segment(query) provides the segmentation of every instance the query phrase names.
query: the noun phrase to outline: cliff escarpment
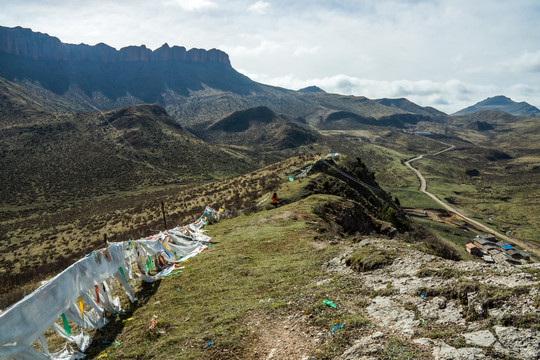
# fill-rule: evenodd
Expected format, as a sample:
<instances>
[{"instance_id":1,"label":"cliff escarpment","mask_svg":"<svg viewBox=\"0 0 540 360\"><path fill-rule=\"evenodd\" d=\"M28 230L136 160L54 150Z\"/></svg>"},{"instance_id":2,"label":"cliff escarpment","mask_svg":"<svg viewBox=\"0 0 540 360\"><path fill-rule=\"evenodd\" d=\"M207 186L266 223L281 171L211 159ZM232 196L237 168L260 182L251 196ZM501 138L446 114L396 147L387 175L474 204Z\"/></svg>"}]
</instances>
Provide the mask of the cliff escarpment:
<instances>
[{"instance_id":1,"label":"cliff escarpment","mask_svg":"<svg viewBox=\"0 0 540 360\"><path fill-rule=\"evenodd\" d=\"M101 94L112 100L127 96L134 97L143 102L151 103L155 102L163 103L162 94L169 90L181 95L189 95L190 91L202 90L206 86L216 89L242 94L248 93L253 86L253 82L233 69L226 53L216 49L207 50L199 49L187 50L183 47L165 45L153 51L145 46L130 46L117 50L103 43L92 46L82 44L78 45L62 43L58 38L18 27L14 28L0 27L0 77L10 80L37 82L46 89L60 95L64 94L73 87L79 88L90 98Z\"/></svg>"}]
</instances>

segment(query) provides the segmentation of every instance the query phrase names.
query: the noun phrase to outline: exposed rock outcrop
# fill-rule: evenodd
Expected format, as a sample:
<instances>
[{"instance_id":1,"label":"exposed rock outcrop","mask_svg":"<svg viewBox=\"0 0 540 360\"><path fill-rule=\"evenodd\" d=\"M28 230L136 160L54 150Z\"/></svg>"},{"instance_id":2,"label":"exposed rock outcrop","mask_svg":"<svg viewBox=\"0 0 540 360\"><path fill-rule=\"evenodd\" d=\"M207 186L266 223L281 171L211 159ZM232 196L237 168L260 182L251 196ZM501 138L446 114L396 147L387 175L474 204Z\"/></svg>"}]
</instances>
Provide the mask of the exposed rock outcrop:
<instances>
[{"instance_id":1,"label":"exposed rock outcrop","mask_svg":"<svg viewBox=\"0 0 540 360\"><path fill-rule=\"evenodd\" d=\"M341 276L357 277L369 295L365 311L378 335L363 334L342 354L341 359L367 359L374 355L381 355L385 346L392 338L399 337L412 346L419 346L425 351L430 352L434 359L496 359L506 357L535 360L540 358L540 332L538 326L540 311L537 303L539 295L537 274L540 268L538 264L511 266L465 261L458 262L446 260L414 250L412 246L388 240L366 239L327 263L326 269ZM359 273L347 265L346 260L351 253L366 247L399 250L399 256L391 264L375 270Z\"/></svg>"}]
</instances>

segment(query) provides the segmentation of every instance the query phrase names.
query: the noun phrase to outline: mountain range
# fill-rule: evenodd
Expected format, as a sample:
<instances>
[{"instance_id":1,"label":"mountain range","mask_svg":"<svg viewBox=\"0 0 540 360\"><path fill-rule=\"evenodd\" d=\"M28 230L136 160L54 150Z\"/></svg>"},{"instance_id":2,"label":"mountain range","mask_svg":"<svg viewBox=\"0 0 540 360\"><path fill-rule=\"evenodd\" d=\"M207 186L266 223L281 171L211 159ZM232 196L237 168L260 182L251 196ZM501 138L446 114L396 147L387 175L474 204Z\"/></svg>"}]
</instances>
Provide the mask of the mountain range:
<instances>
[{"instance_id":1,"label":"mountain range","mask_svg":"<svg viewBox=\"0 0 540 360\"><path fill-rule=\"evenodd\" d=\"M164 45L153 51L143 46L130 46L117 50L103 43L94 46L62 43L58 38L19 27L11 28L0 26L0 77L20 84L31 93L40 95L49 111L77 111L110 110L143 103L155 103L164 107L169 114L183 125L187 126L219 120L235 112L258 106L266 106L277 114L282 114L310 125L327 129L335 128L337 120L349 128L370 125L407 127L425 121L445 122L449 115L430 107L422 107L405 99L385 99L371 100L361 96L346 96L327 93L315 85L295 91L254 82L234 69L227 54L217 49L206 50ZM460 115L480 110L502 110L514 115L535 116L540 113L538 109L526 103L516 103L506 97L496 96L453 114Z\"/></svg>"},{"instance_id":2,"label":"mountain range","mask_svg":"<svg viewBox=\"0 0 540 360\"><path fill-rule=\"evenodd\" d=\"M32 93L38 93L52 101L51 110L71 111L108 110L143 103L156 103L162 105L170 115L184 125L218 120L236 111L258 106L265 106L278 114L286 114L292 118L300 118L307 123L314 124L335 111L346 111L376 120L382 117L404 114L415 117L416 113L397 106L387 106L363 97L328 94L315 86L296 91L260 84L237 72L231 65L228 55L218 50L186 49L182 47L165 45L153 51L143 46L130 46L117 50L104 44L98 44L94 46L65 44L58 39L45 34L33 32L29 29L0 27L0 77L19 83ZM440 114L421 113L437 120Z\"/></svg>"}]
</instances>

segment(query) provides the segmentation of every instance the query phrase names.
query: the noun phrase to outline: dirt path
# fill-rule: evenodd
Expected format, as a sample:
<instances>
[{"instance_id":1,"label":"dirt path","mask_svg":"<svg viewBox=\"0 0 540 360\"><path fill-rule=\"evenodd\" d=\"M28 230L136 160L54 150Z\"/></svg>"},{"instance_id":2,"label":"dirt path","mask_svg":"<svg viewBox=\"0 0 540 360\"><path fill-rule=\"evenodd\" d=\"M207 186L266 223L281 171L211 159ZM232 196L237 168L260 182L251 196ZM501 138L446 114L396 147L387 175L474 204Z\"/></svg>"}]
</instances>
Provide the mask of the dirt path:
<instances>
[{"instance_id":1,"label":"dirt path","mask_svg":"<svg viewBox=\"0 0 540 360\"><path fill-rule=\"evenodd\" d=\"M519 239L512 238L495 230L464 215L459 211L441 200L433 194L427 191L427 182L421 173L411 165L411 162L420 160L427 154L423 154L405 162L405 165L414 172L420 181L420 191L428 196L441 205L446 209L462 218L465 221L478 229L492 234L499 238L518 245L524 249L540 257L540 248L537 246ZM436 153L432 154L432 156L453 150L456 146L452 145Z\"/></svg>"}]
</instances>

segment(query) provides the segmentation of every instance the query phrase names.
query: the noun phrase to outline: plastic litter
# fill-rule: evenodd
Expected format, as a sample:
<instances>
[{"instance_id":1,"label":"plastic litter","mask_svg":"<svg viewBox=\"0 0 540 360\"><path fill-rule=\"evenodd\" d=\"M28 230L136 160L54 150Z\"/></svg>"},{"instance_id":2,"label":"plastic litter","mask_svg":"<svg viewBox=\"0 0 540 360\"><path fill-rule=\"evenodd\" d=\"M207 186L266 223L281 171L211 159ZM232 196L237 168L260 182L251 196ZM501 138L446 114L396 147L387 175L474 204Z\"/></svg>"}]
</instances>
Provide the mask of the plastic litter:
<instances>
[{"instance_id":1,"label":"plastic litter","mask_svg":"<svg viewBox=\"0 0 540 360\"><path fill-rule=\"evenodd\" d=\"M328 300L323 300L323 304L324 304L330 307L335 308L338 306L332 302Z\"/></svg>"},{"instance_id":2,"label":"plastic litter","mask_svg":"<svg viewBox=\"0 0 540 360\"><path fill-rule=\"evenodd\" d=\"M426 325L426 321L422 318L419 318L419 321L423 324L421 325Z\"/></svg>"},{"instance_id":3,"label":"plastic litter","mask_svg":"<svg viewBox=\"0 0 540 360\"><path fill-rule=\"evenodd\" d=\"M289 181L292 182L294 181L294 177L289 177Z\"/></svg>"},{"instance_id":4,"label":"plastic litter","mask_svg":"<svg viewBox=\"0 0 540 360\"><path fill-rule=\"evenodd\" d=\"M342 329L344 326L344 324L342 324L337 326L336 326L331 329L331 332L334 332L335 330Z\"/></svg>"},{"instance_id":5,"label":"plastic litter","mask_svg":"<svg viewBox=\"0 0 540 360\"><path fill-rule=\"evenodd\" d=\"M128 318L121 321L124 323L130 321L131 321L135 318L132 317L130 318Z\"/></svg>"},{"instance_id":6,"label":"plastic litter","mask_svg":"<svg viewBox=\"0 0 540 360\"><path fill-rule=\"evenodd\" d=\"M105 358L109 356L105 353L103 354L102 354L97 357L98 359L103 358Z\"/></svg>"},{"instance_id":7,"label":"plastic litter","mask_svg":"<svg viewBox=\"0 0 540 360\"><path fill-rule=\"evenodd\" d=\"M421 298L424 299L425 299L425 294L423 291L420 295Z\"/></svg>"},{"instance_id":8,"label":"plastic litter","mask_svg":"<svg viewBox=\"0 0 540 360\"><path fill-rule=\"evenodd\" d=\"M155 315L154 314L150 322L151 323L149 327L149 329L154 329L157 324L157 316Z\"/></svg>"},{"instance_id":9,"label":"plastic litter","mask_svg":"<svg viewBox=\"0 0 540 360\"><path fill-rule=\"evenodd\" d=\"M203 347L207 348L213 345L214 344L213 341L211 341L208 343Z\"/></svg>"}]
</instances>

